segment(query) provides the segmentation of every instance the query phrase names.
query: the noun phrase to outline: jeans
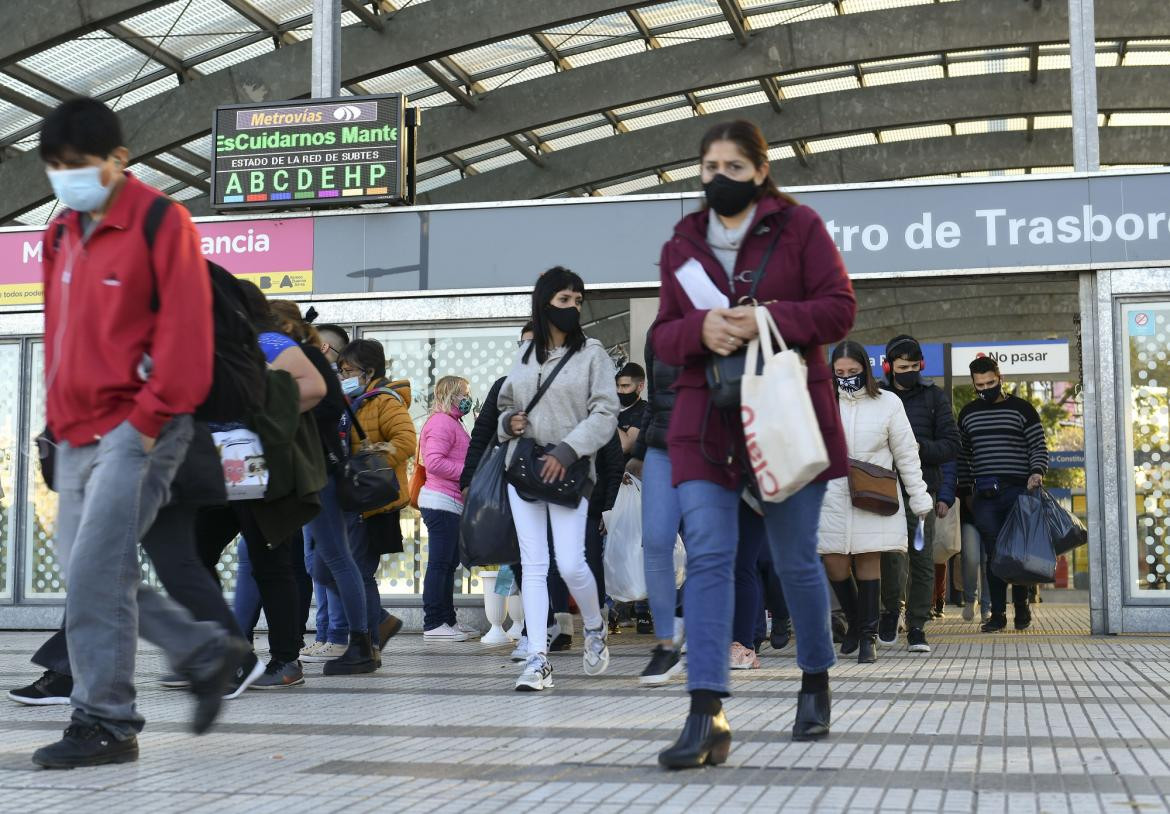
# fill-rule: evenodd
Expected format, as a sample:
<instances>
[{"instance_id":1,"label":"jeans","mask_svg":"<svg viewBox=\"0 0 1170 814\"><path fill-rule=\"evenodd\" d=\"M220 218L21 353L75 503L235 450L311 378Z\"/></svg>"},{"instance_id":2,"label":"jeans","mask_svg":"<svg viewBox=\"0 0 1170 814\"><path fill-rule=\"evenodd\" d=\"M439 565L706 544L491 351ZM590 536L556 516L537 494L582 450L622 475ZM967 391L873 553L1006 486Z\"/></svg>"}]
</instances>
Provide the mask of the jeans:
<instances>
[{"instance_id":1,"label":"jeans","mask_svg":"<svg viewBox=\"0 0 1170 814\"><path fill-rule=\"evenodd\" d=\"M734 605L732 635L733 641L754 650L757 624L763 613L763 599L758 570L760 552L764 547L767 534L763 518L754 512L742 499L739 505L739 530L734 573Z\"/></svg>"},{"instance_id":2,"label":"jeans","mask_svg":"<svg viewBox=\"0 0 1170 814\"><path fill-rule=\"evenodd\" d=\"M350 630L340 598L335 589L327 585L331 577L329 571L319 562L315 552L315 547L311 534L305 533L305 560L306 568L312 579L313 593L317 608L315 619L315 641L346 645L348 641ZM361 589L363 620L365 617L364 584Z\"/></svg>"},{"instance_id":3,"label":"jeans","mask_svg":"<svg viewBox=\"0 0 1170 814\"><path fill-rule=\"evenodd\" d=\"M1006 603L1007 583L998 577L990 566L994 558L999 533L1008 516L1015 505L1019 496L1026 493L1025 487L1006 485L1001 487L997 495L990 498L978 497L974 498L974 517L981 539L983 551L987 564L986 573L990 592L991 610L993 614L1006 614ZM1028 585L1012 585L1013 603L1018 606L1028 601Z\"/></svg>"},{"instance_id":4,"label":"jeans","mask_svg":"<svg viewBox=\"0 0 1170 814\"><path fill-rule=\"evenodd\" d=\"M682 512L678 491L672 484L670 457L662 450L651 448L646 451L643 470L642 503L644 566L649 604L656 638L665 641L674 636L673 621L677 598L674 552L682 521Z\"/></svg>"},{"instance_id":5,"label":"jeans","mask_svg":"<svg viewBox=\"0 0 1170 814\"><path fill-rule=\"evenodd\" d=\"M765 545L761 547L759 560L757 564L764 605L771 614L773 622L773 631L788 630L790 626L790 616L780 581L772 561L770 547ZM757 631L766 630L765 615L762 611L760 616L762 628L758 626ZM762 634L756 638L765 638Z\"/></svg>"},{"instance_id":6,"label":"jeans","mask_svg":"<svg viewBox=\"0 0 1170 814\"><path fill-rule=\"evenodd\" d=\"M168 502L170 485L194 434L191 416L177 416L164 427L151 452L144 451L142 435L125 421L94 443L76 448L64 442L58 447L56 481L59 499L55 546L66 575L65 627L73 685L72 701L74 723L100 725L118 739L125 740L143 729L144 721L135 706L134 673L138 633L163 649L174 668L185 675L202 678L215 670L223 648L224 629L211 621L196 622L188 610L141 582L138 555L139 538L153 525L160 508Z\"/></svg>"},{"instance_id":7,"label":"jeans","mask_svg":"<svg viewBox=\"0 0 1170 814\"><path fill-rule=\"evenodd\" d=\"M453 598L454 588L453 581L459 562L458 552L460 516L453 512L424 508L420 511L429 534L429 553L423 588L424 630L430 630L446 625L455 626L457 622Z\"/></svg>"},{"instance_id":8,"label":"jeans","mask_svg":"<svg viewBox=\"0 0 1170 814\"><path fill-rule=\"evenodd\" d=\"M925 627L933 603L934 577L933 545L935 517L933 511L926 516L924 532L924 546L921 551L915 550L913 543L919 520L909 508L909 499L903 494L908 534L907 552L882 552L881 557L881 592L882 608L884 612L894 614L901 612L903 599L906 604L906 625L908 629Z\"/></svg>"},{"instance_id":9,"label":"jeans","mask_svg":"<svg viewBox=\"0 0 1170 814\"><path fill-rule=\"evenodd\" d=\"M348 631L363 633L369 630L365 605L365 588L349 542L345 517L338 503L335 477L330 475L320 493L321 512L307 524L304 531L306 538L312 537L313 564L319 575L329 572L340 600L336 609L344 614Z\"/></svg>"},{"instance_id":10,"label":"jeans","mask_svg":"<svg viewBox=\"0 0 1170 814\"><path fill-rule=\"evenodd\" d=\"M979 531L965 511L961 521L961 530L962 548L961 552L964 603L974 604L978 593L981 613L990 613L990 591L987 579L987 569Z\"/></svg>"},{"instance_id":11,"label":"jeans","mask_svg":"<svg viewBox=\"0 0 1170 814\"><path fill-rule=\"evenodd\" d=\"M539 502L530 503L520 498L513 487L508 485L508 494L521 552L522 574L521 594L526 620L545 619L549 612L547 582L549 566L548 534L550 521L556 562L561 575L581 612L586 629L595 629L603 627L595 580L585 558L585 546L588 500L584 499L574 508ZM528 640L530 656L547 652L546 637L530 631Z\"/></svg>"},{"instance_id":12,"label":"jeans","mask_svg":"<svg viewBox=\"0 0 1170 814\"><path fill-rule=\"evenodd\" d=\"M246 541L241 537L237 543L236 550L237 569L233 602L233 613L237 623L249 642L253 641L255 627L258 622L262 605L259 589L254 578Z\"/></svg>"},{"instance_id":13,"label":"jeans","mask_svg":"<svg viewBox=\"0 0 1170 814\"><path fill-rule=\"evenodd\" d=\"M687 535L687 575L684 606L688 645L688 689L729 694L729 653L732 637L733 574L738 538L740 492L705 481L688 481L677 487ZM797 665L806 673L826 672L836 661L830 632L828 582L816 548L817 527L826 484L812 483L782 503L766 503L764 520L770 549L789 607L797 639Z\"/></svg>"},{"instance_id":14,"label":"jeans","mask_svg":"<svg viewBox=\"0 0 1170 814\"><path fill-rule=\"evenodd\" d=\"M372 642L375 646L381 646L378 636L378 628L384 613L381 607L381 597L376 575L379 568L381 557L372 551L366 525L360 513L346 513L348 535L354 558L363 582L367 626ZM331 594L330 603L334 600Z\"/></svg>"}]
</instances>

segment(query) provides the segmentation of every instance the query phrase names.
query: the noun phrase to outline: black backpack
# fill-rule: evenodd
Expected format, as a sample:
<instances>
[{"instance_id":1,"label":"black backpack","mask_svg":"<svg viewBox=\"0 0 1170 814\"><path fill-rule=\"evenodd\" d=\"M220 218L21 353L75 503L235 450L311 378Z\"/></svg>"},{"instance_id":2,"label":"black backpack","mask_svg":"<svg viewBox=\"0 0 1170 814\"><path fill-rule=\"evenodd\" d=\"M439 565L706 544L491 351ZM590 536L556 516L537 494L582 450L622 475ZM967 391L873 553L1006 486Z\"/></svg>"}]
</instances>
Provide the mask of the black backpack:
<instances>
[{"instance_id":1,"label":"black backpack","mask_svg":"<svg viewBox=\"0 0 1170 814\"><path fill-rule=\"evenodd\" d=\"M207 398L196 410L194 417L199 420L213 422L228 422L243 421L264 406L266 387L266 360L258 344L258 335L249 318L243 295L235 277L219 265L206 260L210 276L213 303L214 339L213 381ZM144 218L143 233L147 248L152 248L163 219L172 202L168 197L160 196L152 201ZM54 250L58 247L65 227L62 221L53 234ZM157 290L152 296L151 309L157 313L159 306Z\"/></svg>"}]
</instances>

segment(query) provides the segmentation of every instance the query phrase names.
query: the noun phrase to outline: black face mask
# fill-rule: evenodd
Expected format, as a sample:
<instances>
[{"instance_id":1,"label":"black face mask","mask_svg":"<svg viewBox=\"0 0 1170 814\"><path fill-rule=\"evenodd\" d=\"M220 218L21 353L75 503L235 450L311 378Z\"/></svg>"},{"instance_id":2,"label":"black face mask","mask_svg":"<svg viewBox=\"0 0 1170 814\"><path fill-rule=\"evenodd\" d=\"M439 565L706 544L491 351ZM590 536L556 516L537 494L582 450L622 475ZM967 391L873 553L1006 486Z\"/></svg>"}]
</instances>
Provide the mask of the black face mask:
<instances>
[{"instance_id":1,"label":"black face mask","mask_svg":"<svg viewBox=\"0 0 1170 814\"><path fill-rule=\"evenodd\" d=\"M545 311L550 323L561 331L566 334L572 333L578 329L580 324L580 312L577 308L573 306L562 308L549 305L545 307Z\"/></svg>"},{"instance_id":2,"label":"black face mask","mask_svg":"<svg viewBox=\"0 0 1170 814\"><path fill-rule=\"evenodd\" d=\"M629 393L619 393L618 396L620 404L623 408L627 408L635 404L639 397L638 392L631 392Z\"/></svg>"},{"instance_id":3,"label":"black face mask","mask_svg":"<svg viewBox=\"0 0 1170 814\"><path fill-rule=\"evenodd\" d=\"M920 371L905 371L907 372L893 373L893 379L896 386L904 390L909 390L915 387L920 381Z\"/></svg>"},{"instance_id":4,"label":"black face mask","mask_svg":"<svg viewBox=\"0 0 1170 814\"><path fill-rule=\"evenodd\" d=\"M992 387L978 391L977 395L986 402L990 403L994 403L998 401L1002 393L1002 382Z\"/></svg>"},{"instance_id":5,"label":"black face mask","mask_svg":"<svg viewBox=\"0 0 1170 814\"><path fill-rule=\"evenodd\" d=\"M717 174L704 187L707 203L714 212L725 217L731 217L744 211L755 199L760 187L753 181L735 181L722 174Z\"/></svg>"},{"instance_id":6,"label":"black face mask","mask_svg":"<svg viewBox=\"0 0 1170 814\"><path fill-rule=\"evenodd\" d=\"M865 378L864 374L857 374L849 377L836 376L837 386L842 392L851 393L855 393L861 390L865 385Z\"/></svg>"}]
</instances>

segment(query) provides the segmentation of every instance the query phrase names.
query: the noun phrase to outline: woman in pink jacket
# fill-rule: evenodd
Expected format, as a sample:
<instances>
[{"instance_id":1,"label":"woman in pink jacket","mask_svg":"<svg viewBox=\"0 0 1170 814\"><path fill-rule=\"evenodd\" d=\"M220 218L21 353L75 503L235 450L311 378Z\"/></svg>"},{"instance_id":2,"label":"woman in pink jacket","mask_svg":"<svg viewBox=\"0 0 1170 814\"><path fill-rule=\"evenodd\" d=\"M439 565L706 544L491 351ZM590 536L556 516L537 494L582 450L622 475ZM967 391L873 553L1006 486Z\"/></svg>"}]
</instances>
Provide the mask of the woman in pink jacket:
<instances>
[{"instance_id":1,"label":"woman in pink jacket","mask_svg":"<svg viewBox=\"0 0 1170 814\"><path fill-rule=\"evenodd\" d=\"M423 590L424 616L424 637L428 640L464 641L479 636L478 630L457 622L453 599L453 581L458 562L459 527L463 504L459 486L470 437L460 421L473 409L468 380L448 375L436 383L431 412L420 434L420 452L417 462L425 466L426 476L419 495L418 504L429 534L429 551Z\"/></svg>"}]
</instances>

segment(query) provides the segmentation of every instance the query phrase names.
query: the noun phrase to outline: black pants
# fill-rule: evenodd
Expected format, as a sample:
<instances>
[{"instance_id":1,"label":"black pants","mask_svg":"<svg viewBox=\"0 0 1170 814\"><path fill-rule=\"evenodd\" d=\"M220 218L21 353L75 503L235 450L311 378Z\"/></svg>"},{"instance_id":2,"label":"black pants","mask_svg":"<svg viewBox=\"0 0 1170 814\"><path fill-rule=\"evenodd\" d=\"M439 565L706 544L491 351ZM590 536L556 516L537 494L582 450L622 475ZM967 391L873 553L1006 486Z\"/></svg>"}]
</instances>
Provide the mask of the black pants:
<instances>
[{"instance_id":1,"label":"black pants","mask_svg":"<svg viewBox=\"0 0 1170 814\"><path fill-rule=\"evenodd\" d=\"M214 621L234 636L243 637L234 616L225 601L219 584L202 565L197 549L195 535L195 517L198 510L193 507L177 505L165 507L159 511L154 523L143 538L142 545L168 595L190 612L197 621ZM32 657L33 663L62 674L71 675L63 621L62 628L55 632Z\"/></svg>"},{"instance_id":2,"label":"black pants","mask_svg":"<svg viewBox=\"0 0 1170 814\"><path fill-rule=\"evenodd\" d=\"M296 661L303 646L303 634L308 607L302 608L301 590L298 586L296 560L301 559L300 571L304 571L303 558L303 538L300 531L272 547L268 546L259 527L248 509L239 503L228 507L200 510L196 524L196 536L203 565L213 576L223 551L239 534L243 534L268 625L270 650L273 660L280 662Z\"/></svg>"},{"instance_id":3,"label":"black pants","mask_svg":"<svg viewBox=\"0 0 1170 814\"><path fill-rule=\"evenodd\" d=\"M604 609L606 597L603 560L604 550L604 536L601 530L601 517L590 515L587 520L585 544L585 559L596 581L600 606Z\"/></svg>"}]
</instances>

